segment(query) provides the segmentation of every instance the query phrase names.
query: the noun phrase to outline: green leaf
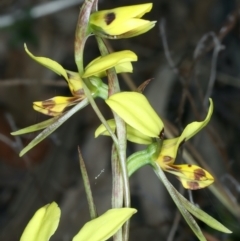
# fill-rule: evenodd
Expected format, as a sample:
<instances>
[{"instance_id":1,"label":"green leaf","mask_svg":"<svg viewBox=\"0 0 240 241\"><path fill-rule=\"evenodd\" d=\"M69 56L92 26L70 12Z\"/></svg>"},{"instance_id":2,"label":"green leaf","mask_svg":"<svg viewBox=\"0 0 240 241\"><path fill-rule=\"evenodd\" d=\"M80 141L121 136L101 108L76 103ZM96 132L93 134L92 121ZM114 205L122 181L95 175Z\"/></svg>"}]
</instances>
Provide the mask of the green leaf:
<instances>
[{"instance_id":1,"label":"green leaf","mask_svg":"<svg viewBox=\"0 0 240 241\"><path fill-rule=\"evenodd\" d=\"M79 160L81 173L82 175L84 186L87 198L90 214L90 216L92 219L97 217L96 204L95 206L94 200L92 194L91 186L90 183L87 171L82 155L79 146L78 148Z\"/></svg>"},{"instance_id":2,"label":"green leaf","mask_svg":"<svg viewBox=\"0 0 240 241\"><path fill-rule=\"evenodd\" d=\"M181 201L181 202L188 211L197 218L208 225L208 226L212 227L212 228L225 233L232 233L232 231L231 231L215 219L209 215L199 208L194 205L190 202L184 197L179 193L176 190L176 193L180 199Z\"/></svg>"},{"instance_id":3,"label":"green leaf","mask_svg":"<svg viewBox=\"0 0 240 241\"><path fill-rule=\"evenodd\" d=\"M40 130L45 128L56 121L59 117L59 116L55 117L54 117L44 121L30 126L19 130L11 133L11 135L20 135L33 132Z\"/></svg>"},{"instance_id":4,"label":"green leaf","mask_svg":"<svg viewBox=\"0 0 240 241\"><path fill-rule=\"evenodd\" d=\"M86 223L76 236L73 239L73 241L101 241L106 240L115 234L118 230L131 216L137 212L137 210L132 208L120 208L118 209L111 209L109 210L99 217L90 221Z\"/></svg>"},{"instance_id":5,"label":"green leaf","mask_svg":"<svg viewBox=\"0 0 240 241\"><path fill-rule=\"evenodd\" d=\"M55 232L58 226L60 218L61 212L60 208L58 206L55 202L52 203L47 205L43 207L38 210L37 211L29 222L24 231L20 239L20 241L48 241L50 238Z\"/></svg>"}]
</instances>

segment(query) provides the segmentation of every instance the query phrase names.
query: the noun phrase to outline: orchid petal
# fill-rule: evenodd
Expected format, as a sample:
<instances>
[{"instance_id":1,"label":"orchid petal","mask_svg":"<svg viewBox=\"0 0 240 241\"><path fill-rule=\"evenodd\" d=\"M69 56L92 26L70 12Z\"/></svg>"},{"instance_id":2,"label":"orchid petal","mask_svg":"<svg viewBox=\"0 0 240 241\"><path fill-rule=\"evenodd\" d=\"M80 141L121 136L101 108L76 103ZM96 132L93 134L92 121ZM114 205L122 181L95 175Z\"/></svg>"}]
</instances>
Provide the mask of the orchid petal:
<instances>
[{"instance_id":1,"label":"orchid petal","mask_svg":"<svg viewBox=\"0 0 240 241\"><path fill-rule=\"evenodd\" d=\"M70 71L68 70L66 70L66 71L68 75L68 80L67 80L69 88L73 96L83 96L84 94L82 83L82 81L80 77L79 73Z\"/></svg>"},{"instance_id":2,"label":"orchid petal","mask_svg":"<svg viewBox=\"0 0 240 241\"><path fill-rule=\"evenodd\" d=\"M50 99L43 101L39 101L33 102L33 109L44 114L52 116L56 116L62 113L66 107L73 105L74 105L82 99L78 97L69 97L57 96Z\"/></svg>"},{"instance_id":3,"label":"orchid petal","mask_svg":"<svg viewBox=\"0 0 240 241\"><path fill-rule=\"evenodd\" d=\"M133 61L137 61L137 55L133 52L129 50L123 50L125 51L120 51L109 54L108 55L99 57L95 59L86 66L85 71L85 72L82 77L85 78L92 76L97 75L102 72L107 70L120 64Z\"/></svg>"}]
</instances>

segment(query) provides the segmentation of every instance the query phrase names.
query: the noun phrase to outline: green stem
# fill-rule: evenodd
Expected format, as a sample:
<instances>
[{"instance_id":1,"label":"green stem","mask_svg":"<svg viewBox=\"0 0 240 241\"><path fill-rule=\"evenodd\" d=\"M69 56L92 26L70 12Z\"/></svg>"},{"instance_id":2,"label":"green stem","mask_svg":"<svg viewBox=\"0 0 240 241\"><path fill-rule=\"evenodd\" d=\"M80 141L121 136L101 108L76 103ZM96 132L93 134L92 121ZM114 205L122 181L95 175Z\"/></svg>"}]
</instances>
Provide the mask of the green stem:
<instances>
[{"instance_id":1,"label":"green stem","mask_svg":"<svg viewBox=\"0 0 240 241\"><path fill-rule=\"evenodd\" d=\"M118 140L116 136L113 132L109 125L108 124L106 120L100 111L97 105L96 104L94 99L90 91L86 85L84 81L82 81L82 83L85 95L86 95L87 99L91 105L93 109L98 117L109 133L111 137L113 140L114 144L115 144L118 151Z\"/></svg>"},{"instance_id":2,"label":"green stem","mask_svg":"<svg viewBox=\"0 0 240 241\"><path fill-rule=\"evenodd\" d=\"M127 170L126 157L126 128L125 123L119 116L114 113L114 117L116 124L116 128L118 139L118 148L117 146L119 160L120 162L122 174L124 193L124 201L125 207L129 207L131 206L130 197L130 192L128 174ZM108 75L109 96L120 91L120 89L118 79L116 72L114 68L112 68L107 71ZM102 56L109 54L109 52L104 42L101 38L96 36L96 39ZM123 240L127 241L129 236L129 221L126 223L123 228ZM112 165L118 165L118 161L117 159L115 164ZM116 178L120 178L119 176L117 177L113 177ZM123 197L119 197L119 199L121 198Z\"/></svg>"},{"instance_id":3,"label":"green stem","mask_svg":"<svg viewBox=\"0 0 240 241\"><path fill-rule=\"evenodd\" d=\"M121 167L118 156L118 153L115 145L113 143L112 148L112 161L111 159L112 165L112 175L113 179L112 184L112 207L117 208L121 208L123 205L123 183L122 176ZM115 234L113 237L113 240L116 241L122 241L122 228L120 228Z\"/></svg>"},{"instance_id":4,"label":"green stem","mask_svg":"<svg viewBox=\"0 0 240 241\"><path fill-rule=\"evenodd\" d=\"M75 41L74 46L75 52L75 61L80 75L81 77L84 72L83 61L83 56L85 44L88 37L90 35L89 30L89 26L88 26L90 14L91 14L92 7L94 3L94 0L85 0L85 1L82 6L80 11L76 29L75 36Z\"/></svg>"}]
</instances>

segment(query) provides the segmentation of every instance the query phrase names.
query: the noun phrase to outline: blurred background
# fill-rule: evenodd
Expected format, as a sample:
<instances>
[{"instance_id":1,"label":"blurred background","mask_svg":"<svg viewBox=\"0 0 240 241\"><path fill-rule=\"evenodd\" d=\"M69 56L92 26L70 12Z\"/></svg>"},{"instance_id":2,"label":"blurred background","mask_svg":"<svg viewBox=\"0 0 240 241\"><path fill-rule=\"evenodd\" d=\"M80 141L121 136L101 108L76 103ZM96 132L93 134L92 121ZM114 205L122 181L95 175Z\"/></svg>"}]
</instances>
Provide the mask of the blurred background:
<instances>
[{"instance_id":1,"label":"blurred background","mask_svg":"<svg viewBox=\"0 0 240 241\"><path fill-rule=\"evenodd\" d=\"M18 240L26 224L38 208L54 200L58 203L62 211L60 226L51 241L69 241L89 218L88 207L80 173L77 146L80 147L87 167L97 208L100 215L111 206L111 169L110 160L111 140L107 137L94 138L94 132L100 123L90 106L76 114L48 138L20 159L17 153L37 135L33 133L19 137L11 137L8 133L39 122L49 118L32 110L32 101L44 100L57 95L70 95L64 79L30 59L25 52L23 46L25 42L33 55L48 57L57 61L69 70L76 71L74 60L74 36L81 0L58 0L53 1L27 0L0 0L0 197L0 240L9 241ZM134 73L120 76L122 90L134 89L148 79L152 79L144 92L165 123L169 134L177 136L187 124L195 120L202 120L206 114L209 96L214 100L214 111L210 124L183 147L179 154L177 162L195 161L214 175L216 182L209 188L191 192L183 191L174 176L167 175L170 181L188 198L192 198L193 202L233 231L232 235L226 235L209 228L199 221L200 226L209 241L240 241L240 178L239 174L240 146L240 63L239 0L210 0L206 1L194 0L153 0L153 10L144 18L158 21L155 28L143 35L130 39L108 41L113 50L130 49L138 55L139 60L134 64ZM140 240L193 241L197 240L188 226L179 213L166 190L149 167L144 167L131 177L130 181L132 200L132 205L139 210L132 220L130 240ZM101 0L98 9L105 9L145 2L141 0L114 0ZM87 43L85 53L86 64L100 54L95 40L92 36ZM96 100L107 119L111 114L102 100ZM128 150L129 155L142 148L129 143ZM186 152L190 155L191 159L183 158Z\"/></svg>"}]
</instances>

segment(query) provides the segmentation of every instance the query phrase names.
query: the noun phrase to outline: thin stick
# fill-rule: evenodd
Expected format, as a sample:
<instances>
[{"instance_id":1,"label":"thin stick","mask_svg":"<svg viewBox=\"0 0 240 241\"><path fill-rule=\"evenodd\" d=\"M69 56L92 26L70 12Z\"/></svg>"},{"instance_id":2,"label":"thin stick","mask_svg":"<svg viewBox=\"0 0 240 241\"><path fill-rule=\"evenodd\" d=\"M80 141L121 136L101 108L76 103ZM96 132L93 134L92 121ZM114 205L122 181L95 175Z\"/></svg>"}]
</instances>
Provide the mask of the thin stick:
<instances>
[{"instance_id":1,"label":"thin stick","mask_svg":"<svg viewBox=\"0 0 240 241\"><path fill-rule=\"evenodd\" d=\"M220 41L214 32L211 32L210 35L212 36L214 44L214 49L211 64L211 71L208 86L205 94L203 103L205 108L207 108L208 102L208 100L211 95L212 91L216 78L216 70L217 60L219 52L225 48L221 43Z\"/></svg>"}]
</instances>

